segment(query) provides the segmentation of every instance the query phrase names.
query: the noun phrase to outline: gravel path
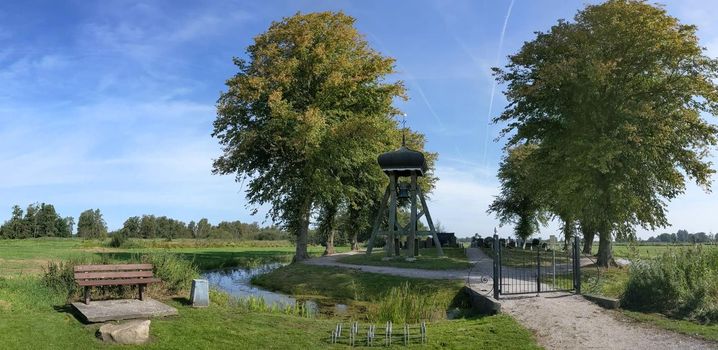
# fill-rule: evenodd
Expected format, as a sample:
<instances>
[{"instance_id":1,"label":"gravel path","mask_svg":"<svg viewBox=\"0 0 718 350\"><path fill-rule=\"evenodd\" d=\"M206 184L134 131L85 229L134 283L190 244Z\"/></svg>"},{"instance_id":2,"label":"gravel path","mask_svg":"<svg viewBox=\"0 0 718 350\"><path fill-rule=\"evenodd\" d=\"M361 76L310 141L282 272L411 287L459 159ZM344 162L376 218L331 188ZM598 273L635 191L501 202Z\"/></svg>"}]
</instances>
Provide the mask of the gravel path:
<instances>
[{"instance_id":1,"label":"gravel path","mask_svg":"<svg viewBox=\"0 0 718 350\"><path fill-rule=\"evenodd\" d=\"M579 296L565 293L552 293L534 297L501 299L502 311L511 315L526 327L533 331L539 344L548 349L629 349L634 350L691 349L718 349L718 344L705 341L641 324L626 318L616 311L603 309Z\"/></svg>"},{"instance_id":2,"label":"gravel path","mask_svg":"<svg viewBox=\"0 0 718 350\"><path fill-rule=\"evenodd\" d=\"M567 293L547 293L539 296L531 295L510 298L501 297L502 311L508 313L533 332L539 344L547 349L615 349L648 350L679 349L683 350L706 349L718 349L718 343L705 341L632 321L614 310L606 310L576 295ZM489 294L491 287L491 279L494 262L479 249L469 248L466 253L469 261L475 263L471 270L430 270L375 266L355 265L337 262L337 259L347 254L355 254L364 252L345 253L308 260L306 264L325 266L333 266L405 277L436 279L459 279L466 280L468 285L484 294Z\"/></svg>"}]
</instances>

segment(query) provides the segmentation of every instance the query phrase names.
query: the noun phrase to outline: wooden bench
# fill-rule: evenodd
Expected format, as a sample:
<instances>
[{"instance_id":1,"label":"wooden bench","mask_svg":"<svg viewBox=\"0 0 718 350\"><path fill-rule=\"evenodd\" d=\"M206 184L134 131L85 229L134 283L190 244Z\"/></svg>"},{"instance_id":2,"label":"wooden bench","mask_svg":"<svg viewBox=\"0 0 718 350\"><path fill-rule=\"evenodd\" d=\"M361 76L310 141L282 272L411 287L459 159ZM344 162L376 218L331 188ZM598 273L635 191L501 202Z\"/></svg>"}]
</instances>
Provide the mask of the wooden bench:
<instances>
[{"instance_id":1,"label":"wooden bench","mask_svg":"<svg viewBox=\"0 0 718 350\"><path fill-rule=\"evenodd\" d=\"M153 277L153 266L150 264L117 264L113 265L78 265L74 267L74 278L78 285L84 288L84 300L85 304L89 304L90 300L90 291L92 287L99 286L137 285L139 290L139 299L144 301L144 289L148 284L161 282L161 280Z\"/></svg>"}]
</instances>

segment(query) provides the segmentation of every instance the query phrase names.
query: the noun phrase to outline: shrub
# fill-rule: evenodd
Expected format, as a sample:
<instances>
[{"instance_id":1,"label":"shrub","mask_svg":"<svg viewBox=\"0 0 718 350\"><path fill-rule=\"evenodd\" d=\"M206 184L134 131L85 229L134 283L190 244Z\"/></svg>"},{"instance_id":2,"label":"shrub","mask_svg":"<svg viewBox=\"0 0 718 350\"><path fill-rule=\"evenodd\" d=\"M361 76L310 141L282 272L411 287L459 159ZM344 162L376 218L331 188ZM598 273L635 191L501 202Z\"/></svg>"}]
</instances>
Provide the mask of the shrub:
<instances>
[{"instance_id":1,"label":"shrub","mask_svg":"<svg viewBox=\"0 0 718 350\"><path fill-rule=\"evenodd\" d=\"M191 286L191 281L199 276L199 272L196 266L190 261L181 258L173 254L163 253L147 254L142 257L142 262L153 264L154 272L155 277L160 278L163 283L161 284L164 289L165 294L169 294L173 295L186 290Z\"/></svg>"},{"instance_id":2,"label":"shrub","mask_svg":"<svg viewBox=\"0 0 718 350\"><path fill-rule=\"evenodd\" d=\"M693 248L676 250L667 252L655 260L638 261L631 266L629 278L622 299L622 303L626 308L635 310L660 312L670 316L686 318L708 323L715 323L718 319L718 250L708 249L704 250L700 246Z\"/></svg>"},{"instance_id":3,"label":"shrub","mask_svg":"<svg viewBox=\"0 0 718 350\"><path fill-rule=\"evenodd\" d=\"M113 234L111 239L108 245L111 247L117 248L121 247L126 244L127 239L125 235L121 233L116 233L114 234Z\"/></svg>"},{"instance_id":4,"label":"shrub","mask_svg":"<svg viewBox=\"0 0 718 350\"><path fill-rule=\"evenodd\" d=\"M64 294L69 297L76 293L77 286L74 277L74 273L73 269L75 264L71 262L50 262L47 266L43 267L43 275L41 279L44 286L48 287L52 291Z\"/></svg>"}]
</instances>

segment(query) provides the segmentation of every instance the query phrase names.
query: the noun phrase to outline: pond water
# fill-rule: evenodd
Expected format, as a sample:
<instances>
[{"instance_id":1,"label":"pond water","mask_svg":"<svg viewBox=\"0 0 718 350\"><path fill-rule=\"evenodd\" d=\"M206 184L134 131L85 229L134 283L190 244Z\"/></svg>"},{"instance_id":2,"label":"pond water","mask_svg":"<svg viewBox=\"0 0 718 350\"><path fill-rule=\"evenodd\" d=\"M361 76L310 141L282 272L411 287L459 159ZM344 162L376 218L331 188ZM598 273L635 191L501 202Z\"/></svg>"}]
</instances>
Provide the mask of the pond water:
<instances>
[{"instance_id":1,"label":"pond water","mask_svg":"<svg viewBox=\"0 0 718 350\"><path fill-rule=\"evenodd\" d=\"M209 271L202 273L202 278L207 279L210 285L235 297L243 298L252 297L262 297L267 304L294 305L298 302L304 304L311 314L325 314L335 316L341 316L348 315L349 311L348 305L339 303L318 302L314 300L299 300L291 296L281 293L273 292L251 284L251 281L253 277L268 273L275 269L287 265L287 263L274 261L257 264L252 264L254 267L239 267L228 269Z\"/></svg>"}]
</instances>

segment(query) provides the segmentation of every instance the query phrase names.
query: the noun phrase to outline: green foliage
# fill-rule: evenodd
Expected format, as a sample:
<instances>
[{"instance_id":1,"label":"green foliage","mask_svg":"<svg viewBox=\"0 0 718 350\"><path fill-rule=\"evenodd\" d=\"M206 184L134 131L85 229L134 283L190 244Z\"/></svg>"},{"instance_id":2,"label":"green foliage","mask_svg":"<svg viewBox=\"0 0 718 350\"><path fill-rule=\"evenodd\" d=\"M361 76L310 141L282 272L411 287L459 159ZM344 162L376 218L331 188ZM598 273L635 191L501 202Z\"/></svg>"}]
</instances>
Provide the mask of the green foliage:
<instances>
[{"instance_id":1,"label":"green foliage","mask_svg":"<svg viewBox=\"0 0 718 350\"><path fill-rule=\"evenodd\" d=\"M75 219L71 217L62 218L57 214L53 205L44 203L39 204L30 204L25 212L17 205L13 206L13 210L11 218L0 227L0 238L16 238L20 239L27 238L50 237L71 237Z\"/></svg>"},{"instance_id":2,"label":"green foliage","mask_svg":"<svg viewBox=\"0 0 718 350\"><path fill-rule=\"evenodd\" d=\"M108 244L109 247L117 248L121 247L125 247L127 243L127 237L121 230L120 232L116 232L111 235L111 239L109 243Z\"/></svg>"},{"instance_id":3,"label":"green foliage","mask_svg":"<svg viewBox=\"0 0 718 350\"><path fill-rule=\"evenodd\" d=\"M378 309L373 317L380 322L392 321L397 324L410 323L417 323L423 321L432 321L445 318L447 308L446 301L434 294L420 292L413 289L411 285L407 282L400 286L391 288L378 302Z\"/></svg>"},{"instance_id":4,"label":"green foliage","mask_svg":"<svg viewBox=\"0 0 718 350\"><path fill-rule=\"evenodd\" d=\"M80 237L94 239L107 237L107 226L99 209L91 210L93 209L88 209L80 214L78 221L78 230L77 235Z\"/></svg>"},{"instance_id":5,"label":"green foliage","mask_svg":"<svg viewBox=\"0 0 718 350\"><path fill-rule=\"evenodd\" d=\"M506 94L510 106L494 121L508 124L503 133L509 134L508 147L529 144L537 145L534 175L539 177L540 189L547 192L537 198L548 198L551 212L563 218L592 219L601 240L599 264L606 266L610 259L610 241L613 235L631 238L637 225L650 229L666 226L666 203L685 191L686 176L705 188L710 188L710 177L714 172L706 158L717 142L718 128L702 118L701 113L718 115L718 61L705 55L696 35L697 27L682 24L660 7L633 0L610 0L597 5L590 5L576 15L573 22L561 20L547 32L539 32L534 40L526 42L518 53L511 56L505 69L495 69L497 81L508 84Z\"/></svg>"},{"instance_id":6,"label":"green foliage","mask_svg":"<svg viewBox=\"0 0 718 350\"><path fill-rule=\"evenodd\" d=\"M393 59L384 57L369 47L367 41L354 29L354 19L342 13L322 12L295 15L273 23L267 31L257 36L247 50L248 60L235 59L239 72L227 82L228 90L219 97L213 134L223 147L223 153L214 163L214 173L235 175L238 181L248 179L247 199L251 205L270 204L269 214L276 222L280 222L298 237L296 259L305 259L310 213L317 202L335 198L337 194L364 193L362 185L349 180L370 178L379 179L381 174L375 161L376 155L386 150L397 127L391 115L398 113L392 106L393 98L405 96L402 83L386 83L386 77L394 73ZM365 172L356 172L364 167Z\"/></svg>"},{"instance_id":7,"label":"green foliage","mask_svg":"<svg viewBox=\"0 0 718 350\"><path fill-rule=\"evenodd\" d=\"M205 349L210 341L213 349L236 349L240 343L242 348L255 349L274 348L291 349L336 349L327 340L330 330L337 325L337 319L310 318L287 315L281 312L248 312L233 306L229 301L223 304L213 299L209 308L191 308L172 300L161 300L178 309L179 317L153 319L151 333L153 339L150 343L143 345L143 349ZM57 308L65 304L66 298L43 286L37 277L24 276L0 280L0 331L3 349L101 349L116 348L96 340L97 327L85 325L65 312L58 312ZM488 349L539 349L531 333L508 315L500 315L482 318L432 322L429 326L428 348L472 349L478 347ZM28 332L27 329L42 329L41 336L36 332ZM391 348L405 348L401 343Z\"/></svg>"},{"instance_id":8,"label":"green foliage","mask_svg":"<svg viewBox=\"0 0 718 350\"><path fill-rule=\"evenodd\" d=\"M540 226L546 223L547 219L545 214L546 202L539 197L542 191L536 187L540 185L537 175L532 167L531 156L538 146L533 145L520 145L507 150L507 154L500 165L498 177L501 182L501 193L491 204L488 211L496 214L502 225L509 223L515 224L515 236L525 240L538 231Z\"/></svg>"},{"instance_id":9,"label":"green foliage","mask_svg":"<svg viewBox=\"0 0 718 350\"><path fill-rule=\"evenodd\" d=\"M141 261L145 263L149 263L153 265L153 269L154 275L162 280L161 286L167 295L175 295L190 288L192 280L199 277L199 271L193 262L179 257L175 254L169 253L155 253L153 254L147 254L142 256Z\"/></svg>"},{"instance_id":10,"label":"green foliage","mask_svg":"<svg viewBox=\"0 0 718 350\"><path fill-rule=\"evenodd\" d=\"M636 310L660 312L670 316L683 317L709 323L714 323L718 321L718 250L712 249L703 249L699 246L695 248L669 251L665 253L658 259L638 261L631 266L629 279L622 300L622 305L627 308Z\"/></svg>"},{"instance_id":11,"label":"green foliage","mask_svg":"<svg viewBox=\"0 0 718 350\"><path fill-rule=\"evenodd\" d=\"M80 297L81 291L74 279L74 265L92 264L138 263L142 262L153 264L154 275L162 280L163 283L150 285L148 292L152 295L160 296L173 295L189 289L192 279L199 277L198 269L191 261L181 258L174 254L168 253L156 253L140 256L133 256L130 260L114 261L111 256L91 256L75 257L64 261L48 263L43 269L41 280L43 285L54 292L64 295L70 300ZM132 297L134 286L106 286L104 287L95 287L92 294L111 298Z\"/></svg>"},{"instance_id":12,"label":"green foliage","mask_svg":"<svg viewBox=\"0 0 718 350\"><path fill-rule=\"evenodd\" d=\"M429 315L420 312L430 312L435 317L443 318L447 309L451 307L457 294L461 293L463 282L450 280L433 280L401 277L361 272L356 270L330 267L313 266L302 264L290 264L266 274L255 277L251 282L271 290L275 290L292 295L299 298L310 298L314 299L327 298L333 301L360 303L372 303L381 304L383 299L392 298L396 301L406 297L401 308L396 309L396 317L414 317L418 315ZM375 319L379 318L379 310L371 305L367 315ZM403 293L401 288L408 283L411 293ZM393 313L386 304L385 315ZM396 289L393 295L387 296L392 287ZM420 305L427 307L419 311Z\"/></svg>"},{"instance_id":13,"label":"green foliage","mask_svg":"<svg viewBox=\"0 0 718 350\"><path fill-rule=\"evenodd\" d=\"M296 302L293 304L267 303L264 298L249 296L251 297L229 298L228 305L244 312L276 313L309 318L313 316L306 304L301 302Z\"/></svg>"},{"instance_id":14,"label":"green foliage","mask_svg":"<svg viewBox=\"0 0 718 350\"><path fill-rule=\"evenodd\" d=\"M386 261L384 252L373 252L369 257L365 254L357 254L345 256L338 259L339 262L343 263L359 265L390 266L405 268L412 268L434 270L459 270L471 268L471 265L468 261L463 248L443 248L445 257L436 257L436 248L421 248L419 257L418 255L415 261L407 261L402 257Z\"/></svg>"},{"instance_id":15,"label":"green foliage","mask_svg":"<svg viewBox=\"0 0 718 350\"><path fill-rule=\"evenodd\" d=\"M75 264L74 262L63 262L61 261L57 263L51 262L44 268L44 272L41 280L44 286L58 293L68 296L74 295L78 289L77 285L74 279L74 273L73 268Z\"/></svg>"}]
</instances>

